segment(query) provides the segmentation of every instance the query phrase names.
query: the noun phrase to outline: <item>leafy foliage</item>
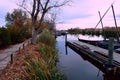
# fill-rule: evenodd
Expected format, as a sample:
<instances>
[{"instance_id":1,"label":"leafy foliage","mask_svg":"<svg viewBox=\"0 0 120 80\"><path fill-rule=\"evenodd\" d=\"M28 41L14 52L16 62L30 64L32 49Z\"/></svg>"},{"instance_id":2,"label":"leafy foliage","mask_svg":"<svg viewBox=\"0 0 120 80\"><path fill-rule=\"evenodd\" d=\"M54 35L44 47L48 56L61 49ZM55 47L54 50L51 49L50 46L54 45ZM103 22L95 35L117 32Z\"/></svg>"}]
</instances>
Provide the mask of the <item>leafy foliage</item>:
<instances>
[{"instance_id":1,"label":"leafy foliage","mask_svg":"<svg viewBox=\"0 0 120 80\"><path fill-rule=\"evenodd\" d=\"M29 54L26 58L26 62L27 68L25 69L25 73L27 77L27 79L32 80L66 80L66 77L57 70L56 63L58 55L56 50L55 47L55 43L56 43L53 37L48 30L46 30L42 32L40 36L40 42L43 42L41 43L40 44L40 50L39 50L42 54L41 53L41 57L37 58L30 55Z\"/></svg>"},{"instance_id":2,"label":"leafy foliage","mask_svg":"<svg viewBox=\"0 0 120 80\"><path fill-rule=\"evenodd\" d=\"M11 13L7 13L6 18L7 23L6 26L11 26L12 25L20 27L25 27L23 26L27 25L27 21L28 17L25 11L23 11L20 9L13 9L15 10Z\"/></svg>"},{"instance_id":3,"label":"leafy foliage","mask_svg":"<svg viewBox=\"0 0 120 80\"><path fill-rule=\"evenodd\" d=\"M11 39L9 31L5 28L1 27L3 28L0 28L0 47L3 47L1 48L6 47L11 44Z\"/></svg>"},{"instance_id":4,"label":"leafy foliage","mask_svg":"<svg viewBox=\"0 0 120 80\"><path fill-rule=\"evenodd\" d=\"M44 44L52 47L53 46L55 46L55 39L52 34L51 34L49 30L45 29L47 30L45 30L40 34L39 41Z\"/></svg>"},{"instance_id":5,"label":"leafy foliage","mask_svg":"<svg viewBox=\"0 0 120 80\"><path fill-rule=\"evenodd\" d=\"M21 28L14 26L10 26L9 28L8 26L9 33L10 31L11 40L13 44L18 43L19 43L25 40L25 39L30 37L30 33L29 33L28 29L24 28L26 27Z\"/></svg>"},{"instance_id":6,"label":"leafy foliage","mask_svg":"<svg viewBox=\"0 0 120 80\"><path fill-rule=\"evenodd\" d=\"M114 27L104 27L104 32L102 29L98 29L90 28L82 29L76 28L70 29L67 31L71 34L77 34L90 35L94 36L94 35L98 36L101 35L107 38L108 38L112 37L117 38L117 29ZM119 31L120 33L120 27L118 27L118 33L120 37Z\"/></svg>"},{"instance_id":7,"label":"leafy foliage","mask_svg":"<svg viewBox=\"0 0 120 80\"><path fill-rule=\"evenodd\" d=\"M50 61L48 63L42 58L36 59L38 58L34 58L34 60L30 55L30 58L27 58L26 61L27 68L25 70L26 77L30 80L65 80L65 79L64 75L61 74L54 65L53 62L54 62L51 58ZM51 65L54 67L49 66Z\"/></svg>"},{"instance_id":8,"label":"leafy foliage","mask_svg":"<svg viewBox=\"0 0 120 80\"><path fill-rule=\"evenodd\" d=\"M31 35L29 31L30 25L31 27L30 20L29 21L28 17L25 11L23 11L20 9L13 9L15 10L11 13L7 13L6 18L7 25L6 23L6 28L0 28L0 46L4 47L10 45L11 43L14 44L19 43L25 40L26 39L31 37Z\"/></svg>"},{"instance_id":9,"label":"leafy foliage","mask_svg":"<svg viewBox=\"0 0 120 80\"><path fill-rule=\"evenodd\" d=\"M79 34L83 31L78 28L70 28L72 29L68 29L68 33L73 34Z\"/></svg>"}]
</instances>

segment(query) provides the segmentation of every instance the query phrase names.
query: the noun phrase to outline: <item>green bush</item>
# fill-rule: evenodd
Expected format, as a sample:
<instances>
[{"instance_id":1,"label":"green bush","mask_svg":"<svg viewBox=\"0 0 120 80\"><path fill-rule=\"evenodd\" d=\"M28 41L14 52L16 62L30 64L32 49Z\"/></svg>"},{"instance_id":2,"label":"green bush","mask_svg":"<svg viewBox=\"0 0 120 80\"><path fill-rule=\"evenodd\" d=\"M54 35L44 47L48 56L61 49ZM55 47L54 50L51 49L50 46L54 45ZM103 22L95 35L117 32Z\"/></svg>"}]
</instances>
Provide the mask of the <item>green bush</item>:
<instances>
[{"instance_id":1,"label":"green bush","mask_svg":"<svg viewBox=\"0 0 120 80\"><path fill-rule=\"evenodd\" d=\"M40 34L39 41L44 44L52 47L53 46L54 47L55 46L55 42L56 42L54 37L53 36L50 32L49 30L45 30Z\"/></svg>"},{"instance_id":2,"label":"green bush","mask_svg":"<svg viewBox=\"0 0 120 80\"><path fill-rule=\"evenodd\" d=\"M27 79L32 80L66 80L66 77L62 74L61 74L60 70L59 72L56 66L56 63L58 56L57 52L55 48L55 43L56 43L54 38L51 33L47 30L46 30L42 32L39 39L40 39L41 44L40 45L40 53L42 53L40 58L36 58L35 56L35 58L31 55L27 55L25 59L27 61L25 62L27 66L25 70L25 74L27 77Z\"/></svg>"},{"instance_id":3,"label":"green bush","mask_svg":"<svg viewBox=\"0 0 120 80\"><path fill-rule=\"evenodd\" d=\"M29 28L24 27L22 28L21 28L20 32L21 36L23 39L27 39L31 37L31 35L28 29Z\"/></svg>"},{"instance_id":4,"label":"green bush","mask_svg":"<svg viewBox=\"0 0 120 80\"><path fill-rule=\"evenodd\" d=\"M22 28L20 28L15 26L11 26L9 27L8 28L8 29L10 33L12 44L23 42L25 39L30 37L30 33L27 31L28 29L24 27Z\"/></svg>"},{"instance_id":5,"label":"green bush","mask_svg":"<svg viewBox=\"0 0 120 80\"><path fill-rule=\"evenodd\" d=\"M2 27L1 29L0 27L0 47L3 48L9 46L11 43L11 39L10 34L8 30L8 29Z\"/></svg>"},{"instance_id":6,"label":"green bush","mask_svg":"<svg viewBox=\"0 0 120 80\"><path fill-rule=\"evenodd\" d=\"M26 58L26 62L27 68L25 70L25 74L27 77L27 79L32 80L66 80L66 77L62 74L60 73L62 72L59 72L56 66L57 53L56 53L55 49L49 47L45 45L43 45L41 49L42 53L42 55L41 53L42 57L38 59L37 58L33 58L33 56L27 56Z\"/></svg>"}]
</instances>

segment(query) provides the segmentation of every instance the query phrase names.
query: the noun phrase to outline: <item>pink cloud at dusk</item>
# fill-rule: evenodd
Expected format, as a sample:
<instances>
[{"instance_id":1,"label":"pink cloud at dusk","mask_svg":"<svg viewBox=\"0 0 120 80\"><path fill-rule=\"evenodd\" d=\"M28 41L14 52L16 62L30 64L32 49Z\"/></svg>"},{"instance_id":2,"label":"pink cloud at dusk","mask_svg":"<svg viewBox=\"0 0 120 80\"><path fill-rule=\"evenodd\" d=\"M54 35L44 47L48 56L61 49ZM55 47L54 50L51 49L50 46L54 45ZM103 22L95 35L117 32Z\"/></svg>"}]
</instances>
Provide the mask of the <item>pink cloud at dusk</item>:
<instances>
[{"instance_id":1,"label":"pink cloud at dusk","mask_svg":"<svg viewBox=\"0 0 120 80\"><path fill-rule=\"evenodd\" d=\"M74 2L72 6L68 6L62 10L62 14L61 19L62 20L66 23L61 24L57 24L57 29L67 29L75 27L84 28L90 28L90 27L94 28L99 20L99 16L98 11L100 11L102 16L108 8L110 5L111 7L111 5L114 1L114 8L116 16L117 22L120 22L120 12L119 7L120 7L119 3L120 5L120 0L83 0L85 1L81 0L74 0ZM104 26L114 26L114 21L112 11L112 7L104 18L103 21ZM98 27L100 28L101 27L100 23ZM120 26L120 23L117 24Z\"/></svg>"},{"instance_id":2,"label":"pink cloud at dusk","mask_svg":"<svg viewBox=\"0 0 120 80\"><path fill-rule=\"evenodd\" d=\"M99 16L98 11L102 12L101 13L102 16L111 4L112 3L114 2L114 7L116 15L117 23L118 21L118 26L120 26L120 9L119 11L120 4L120 0L71 0L73 1L69 4L72 6L66 6L62 7L59 11L57 10L56 9L56 13L58 13L57 17L58 16L56 24L56 29L66 29L78 27L81 28L90 28L91 26L93 29L99 20ZM14 9L19 7L16 4L18 0L1 0L0 5L0 26L5 25L5 16L7 12L12 12L13 10ZM111 8L110 10L103 20L104 27L105 26L114 26L114 23L113 16ZM98 27L101 27L100 23ZM64 23L59 23L59 22L63 22Z\"/></svg>"}]
</instances>

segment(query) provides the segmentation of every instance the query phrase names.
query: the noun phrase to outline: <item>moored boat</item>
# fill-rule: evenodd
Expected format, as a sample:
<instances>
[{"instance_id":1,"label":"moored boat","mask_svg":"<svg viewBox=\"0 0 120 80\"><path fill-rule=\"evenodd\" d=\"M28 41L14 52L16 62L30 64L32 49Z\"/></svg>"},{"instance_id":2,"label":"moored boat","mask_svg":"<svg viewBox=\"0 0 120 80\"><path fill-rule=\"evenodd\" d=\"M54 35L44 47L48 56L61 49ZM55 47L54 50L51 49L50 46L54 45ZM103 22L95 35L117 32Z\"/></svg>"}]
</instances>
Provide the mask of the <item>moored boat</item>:
<instances>
[{"instance_id":1,"label":"moored boat","mask_svg":"<svg viewBox=\"0 0 120 80\"><path fill-rule=\"evenodd\" d=\"M78 38L78 40L83 42L97 46L105 49L108 49L109 41L110 40L87 40ZM116 52L120 52L120 50L117 49L120 48L120 43L115 40L114 41L114 51Z\"/></svg>"}]
</instances>

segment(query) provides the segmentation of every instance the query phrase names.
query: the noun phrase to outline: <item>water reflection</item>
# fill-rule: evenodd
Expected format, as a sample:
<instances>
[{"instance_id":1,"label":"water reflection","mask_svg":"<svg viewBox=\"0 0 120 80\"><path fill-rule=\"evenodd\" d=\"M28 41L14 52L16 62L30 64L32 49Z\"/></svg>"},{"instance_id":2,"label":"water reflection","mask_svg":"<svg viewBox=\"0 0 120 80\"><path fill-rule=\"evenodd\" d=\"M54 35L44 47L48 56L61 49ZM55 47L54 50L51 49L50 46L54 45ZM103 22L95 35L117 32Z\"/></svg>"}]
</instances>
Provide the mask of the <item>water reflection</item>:
<instances>
[{"instance_id":1,"label":"water reflection","mask_svg":"<svg viewBox=\"0 0 120 80\"><path fill-rule=\"evenodd\" d=\"M66 45L65 47L66 55L68 55L68 50Z\"/></svg>"},{"instance_id":2,"label":"water reflection","mask_svg":"<svg viewBox=\"0 0 120 80\"><path fill-rule=\"evenodd\" d=\"M59 69L63 71L64 74L65 72L66 77L67 75L68 80L103 80L103 73L100 71L99 73L99 69L98 69L93 65L87 61L83 60L80 55L79 55L75 52L69 48L67 47L65 47L65 37L63 36L59 37L57 39L57 46L60 54L59 55L59 61L58 66L59 64ZM78 34L77 36L71 35L66 36L68 37L68 40L78 40Z\"/></svg>"}]
</instances>

